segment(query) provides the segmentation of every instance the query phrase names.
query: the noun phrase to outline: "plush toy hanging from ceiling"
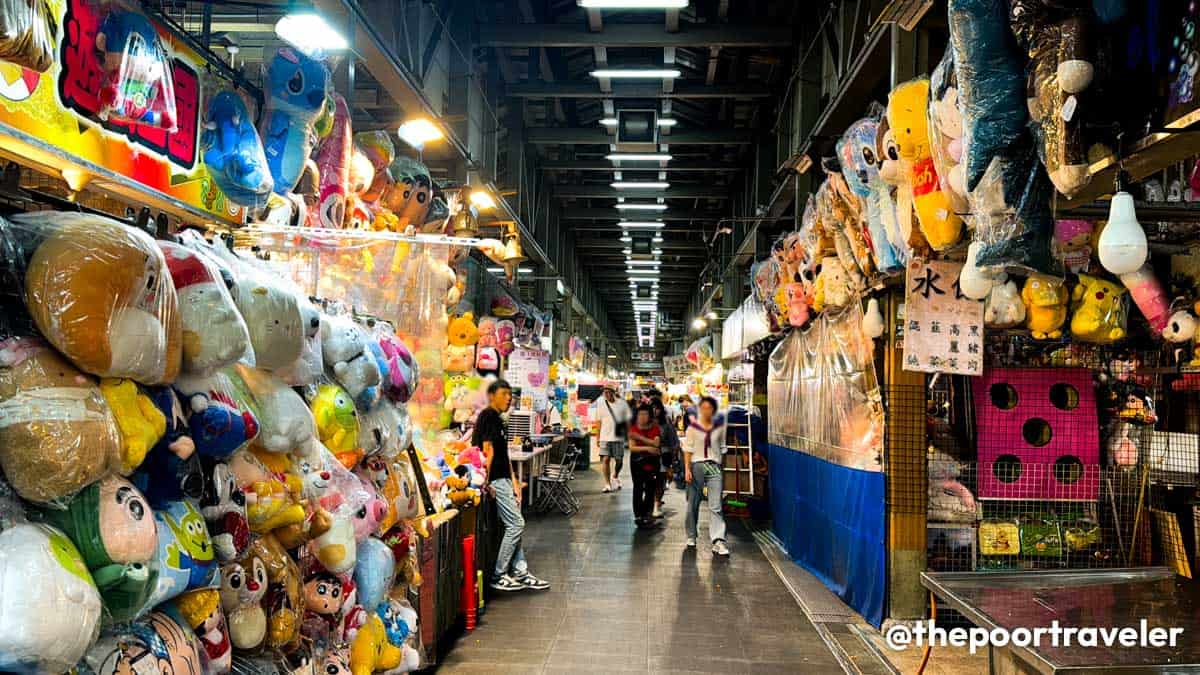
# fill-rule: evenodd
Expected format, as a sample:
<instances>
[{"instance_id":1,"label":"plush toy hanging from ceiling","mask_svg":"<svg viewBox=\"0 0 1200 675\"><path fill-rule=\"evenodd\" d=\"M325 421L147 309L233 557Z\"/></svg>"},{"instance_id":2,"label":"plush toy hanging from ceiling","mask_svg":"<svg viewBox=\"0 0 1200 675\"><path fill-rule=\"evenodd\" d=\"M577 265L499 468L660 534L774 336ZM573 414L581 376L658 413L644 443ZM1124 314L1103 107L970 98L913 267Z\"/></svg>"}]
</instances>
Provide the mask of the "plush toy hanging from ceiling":
<instances>
[{"instance_id":1,"label":"plush toy hanging from ceiling","mask_svg":"<svg viewBox=\"0 0 1200 675\"><path fill-rule=\"evenodd\" d=\"M947 49L940 63L934 70L930 79L930 103L927 111L931 142L931 151L942 188L946 193L955 212L962 214L969 210L965 180L965 170L962 163L963 151L963 130L962 115L958 107L958 89L952 49Z\"/></svg>"},{"instance_id":2,"label":"plush toy hanging from ceiling","mask_svg":"<svg viewBox=\"0 0 1200 675\"><path fill-rule=\"evenodd\" d=\"M258 132L242 98L236 92L225 90L210 98L201 139L204 161L214 181L230 201L241 206L256 208L264 206L273 189L273 180Z\"/></svg>"},{"instance_id":3,"label":"plush toy hanging from ceiling","mask_svg":"<svg viewBox=\"0 0 1200 675\"><path fill-rule=\"evenodd\" d=\"M890 128L895 138L900 156L909 163L911 191L921 230L931 247L938 251L953 247L960 239L963 226L961 217L955 212L948 196L943 189L933 160L927 113L930 98L929 79L919 78L899 85L890 93L887 114Z\"/></svg>"},{"instance_id":4,"label":"plush toy hanging from ceiling","mask_svg":"<svg viewBox=\"0 0 1200 675\"><path fill-rule=\"evenodd\" d=\"M865 118L850 126L837 145L843 175L848 186L864 203L868 230L876 264L881 273L890 274L903 269L903 258L893 244L892 236L886 223L889 219L894 223L894 207L884 185L878 175L875 153L877 145L878 123L876 119Z\"/></svg>"},{"instance_id":5,"label":"plush toy hanging from ceiling","mask_svg":"<svg viewBox=\"0 0 1200 675\"><path fill-rule=\"evenodd\" d=\"M345 218L352 148L352 142L350 112L344 98L339 93L331 93L330 97L334 103L334 110L332 130L317 149L315 159L320 173L319 194L319 217L321 226L327 228L342 228Z\"/></svg>"},{"instance_id":6,"label":"plush toy hanging from ceiling","mask_svg":"<svg viewBox=\"0 0 1200 675\"><path fill-rule=\"evenodd\" d=\"M378 131L361 132L354 135L354 142L364 153L370 161L374 169L374 177L362 194L362 199L369 203L377 202L382 196L394 183L394 179L389 171L389 167L395 159L395 147L387 131L377 130Z\"/></svg>"},{"instance_id":7,"label":"plush toy hanging from ceiling","mask_svg":"<svg viewBox=\"0 0 1200 675\"><path fill-rule=\"evenodd\" d=\"M1050 2L1046 0L1013 0L1010 11L1011 26L1018 43L1028 53L1027 78L1028 105L1042 160L1056 188L1069 198L1090 181L1086 148L1082 138L1083 118L1079 96L1091 85L1094 69L1088 54L1087 36L1091 2Z\"/></svg>"},{"instance_id":8,"label":"plush toy hanging from ceiling","mask_svg":"<svg viewBox=\"0 0 1200 675\"><path fill-rule=\"evenodd\" d=\"M419 227L425 224L433 193L432 181L428 168L420 162L407 156L398 156L390 165L389 172L395 181L394 185L382 195L381 204L399 217L398 227L402 230L410 225Z\"/></svg>"},{"instance_id":9,"label":"plush toy hanging from ceiling","mask_svg":"<svg viewBox=\"0 0 1200 675\"><path fill-rule=\"evenodd\" d=\"M30 2L7 2L0 10L0 44L0 59L37 72L46 72L54 61L58 28L54 7L45 0Z\"/></svg>"},{"instance_id":10,"label":"plush toy hanging from ceiling","mask_svg":"<svg viewBox=\"0 0 1200 675\"><path fill-rule=\"evenodd\" d=\"M275 194L285 195L294 189L312 149L315 136L312 126L325 104L329 73L323 64L289 47L283 47L275 55L268 66L265 89L267 94L261 129L264 148L274 181Z\"/></svg>"},{"instance_id":11,"label":"plush toy hanging from ceiling","mask_svg":"<svg viewBox=\"0 0 1200 675\"><path fill-rule=\"evenodd\" d=\"M866 288L866 276L859 262L859 257L847 234L847 223L853 221L853 216L848 206L832 185L832 176L828 176L818 189L816 195L816 202L821 225L826 235L832 240L836 254L842 264L842 269L851 288L859 292Z\"/></svg>"},{"instance_id":12,"label":"plush toy hanging from ceiling","mask_svg":"<svg viewBox=\"0 0 1200 675\"><path fill-rule=\"evenodd\" d=\"M95 45L102 72L99 95L100 108L99 117L103 120L111 119L164 129L173 132L177 127L176 105L171 62L152 23L146 17L134 12L118 10L107 14L97 31Z\"/></svg>"}]
</instances>

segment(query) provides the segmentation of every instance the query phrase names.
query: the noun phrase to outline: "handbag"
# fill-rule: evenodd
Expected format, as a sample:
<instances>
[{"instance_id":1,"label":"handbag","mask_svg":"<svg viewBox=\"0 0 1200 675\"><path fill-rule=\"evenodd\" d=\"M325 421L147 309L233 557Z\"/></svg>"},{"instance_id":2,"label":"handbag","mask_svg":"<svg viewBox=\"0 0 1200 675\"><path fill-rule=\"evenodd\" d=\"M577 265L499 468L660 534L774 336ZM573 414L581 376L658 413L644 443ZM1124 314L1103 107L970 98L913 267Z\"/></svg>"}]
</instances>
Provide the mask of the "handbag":
<instances>
[{"instance_id":1,"label":"handbag","mask_svg":"<svg viewBox=\"0 0 1200 675\"><path fill-rule=\"evenodd\" d=\"M628 421L617 421L613 412L611 406L607 400L604 400L605 404L609 414L614 423L614 434L621 439L626 439L628 436Z\"/></svg>"}]
</instances>

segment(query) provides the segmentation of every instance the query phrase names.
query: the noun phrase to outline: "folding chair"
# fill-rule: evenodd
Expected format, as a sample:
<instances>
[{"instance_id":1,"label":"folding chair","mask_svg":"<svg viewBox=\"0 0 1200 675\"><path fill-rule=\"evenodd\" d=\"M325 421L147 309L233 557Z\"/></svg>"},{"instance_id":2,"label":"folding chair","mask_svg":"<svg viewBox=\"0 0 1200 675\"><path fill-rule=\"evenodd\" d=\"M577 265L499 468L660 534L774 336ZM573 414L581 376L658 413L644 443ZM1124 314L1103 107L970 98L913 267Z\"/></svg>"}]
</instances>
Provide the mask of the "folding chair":
<instances>
[{"instance_id":1,"label":"folding chair","mask_svg":"<svg viewBox=\"0 0 1200 675\"><path fill-rule=\"evenodd\" d=\"M536 479L539 483L539 499L535 507L544 512L556 509L569 517L580 509L580 502L571 489L569 482L574 478L575 463L580 451L573 444L565 443L559 462L547 462L542 472Z\"/></svg>"}]
</instances>

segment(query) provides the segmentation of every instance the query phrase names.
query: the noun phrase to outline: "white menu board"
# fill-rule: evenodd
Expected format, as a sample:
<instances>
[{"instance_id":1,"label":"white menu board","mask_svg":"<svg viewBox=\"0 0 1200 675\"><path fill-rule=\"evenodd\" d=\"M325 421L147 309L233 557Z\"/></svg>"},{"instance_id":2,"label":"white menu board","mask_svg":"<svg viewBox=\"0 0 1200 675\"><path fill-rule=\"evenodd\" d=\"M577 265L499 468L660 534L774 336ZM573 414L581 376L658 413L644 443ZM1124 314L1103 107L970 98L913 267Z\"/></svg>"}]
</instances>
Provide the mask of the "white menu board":
<instances>
[{"instance_id":1,"label":"white menu board","mask_svg":"<svg viewBox=\"0 0 1200 675\"><path fill-rule=\"evenodd\" d=\"M906 302L904 328L904 370L977 376L983 373L983 302L970 299L961 293L958 281L963 264L957 262L913 260L908 263L906 278Z\"/></svg>"},{"instance_id":2,"label":"white menu board","mask_svg":"<svg viewBox=\"0 0 1200 675\"><path fill-rule=\"evenodd\" d=\"M533 409L540 412L546 409L548 402L548 389L550 352L540 349L516 348L508 358L508 366L505 372L505 379L515 388L520 388L522 396L531 396L533 403Z\"/></svg>"}]
</instances>

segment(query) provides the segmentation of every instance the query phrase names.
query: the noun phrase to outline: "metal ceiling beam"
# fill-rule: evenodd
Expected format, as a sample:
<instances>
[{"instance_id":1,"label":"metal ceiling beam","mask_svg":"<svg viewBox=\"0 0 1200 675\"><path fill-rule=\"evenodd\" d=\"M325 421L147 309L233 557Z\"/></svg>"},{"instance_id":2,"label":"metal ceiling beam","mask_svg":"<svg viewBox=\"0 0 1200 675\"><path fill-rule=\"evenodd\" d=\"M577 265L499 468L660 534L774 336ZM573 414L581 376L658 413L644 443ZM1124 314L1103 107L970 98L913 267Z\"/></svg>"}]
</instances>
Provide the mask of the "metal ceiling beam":
<instances>
[{"instance_id":1,"label":"metal ceiling beam","mask_svg":"<svg viewBox=\"0 0 1200 675\"><path fill-rule=\"evenodd\" d=\"M533 83L511 84L506 91L508 96L519 98L577 98L600 99L612 98L661 99L665 98L686 99L766 98L779 94L765 86L749 83L710 85L699 83L679 82L671 92L664 92L660 84L630 83L614 83L611 92L603 92L592 82L565 82L561 83Z\"/></svg>"},{"instance_id":2,"label":"metal ceiling beam","mask_svg":"<svg viewBox=\"0 0 1200 675\"><path fill-rule=\"evenodd\" d=\"M737 164L728 164L708 161L698 162L670 162L664 167L656 166L654 162L639 162L628 165L616 166L612 161L601 159L594 160L542 160L539 168L544 171L592 171L609 172L617 170L628 171L704 172L741 172L747 168ZM676 137L672 136L673 145Z\"/></svg>"},{"instance_id":3,"label":"metal ceiling beam","mask_svg":"<svg viewBox=\"0 0 1200 675\"><path fill-rule=\"evenodd\" d=\"M726 47L787 47L793 43L792 27L785 25L776 26L760 25L681 25L678 32L665 32L660 24L610 24L601 32L588 32L585 27L573 24L489 24L480 26L480 45L511 48L532 47L589 48L596 46L658 48L669 47L715 46Z\"/></svg>"},{"instance_id":4,"label":"metal ceiling beam","mask_svg":"<svg viewBox=\"0 0 1200 675\"><path fill-rule=\"evenodd\" d=\"M719 186L689 185L674 187L663 190L620 190L604 185L584 185L566 184L552 186L554 197L559 198L618 198L622 197L640 199L716 199L725 200L730 198L727 188Z\"/></svg>"},{"instance_id":5,"label":"metal ceiling beam","mask_svg":"<svg viewBox=\"0 0 1200 675\"><path fill-rule=\"evenodd\" d=\"M525 141L530 144L541 145L609 145L613 140L603 128L576 127L578 128L534 128L525 130ZM750 145L754 143L754 131L747 129L731 129L729 130L690 130L675 132L671 137L670 145Z\"/></svg>"},{"instance_id":6,"label":"metal ceiling beam","mask_svg":"<svg viewBox=\"0 0 1200 675\"><path fill-rule=\"evenodd\" d=\"M642 212L630 211L625 214L643 214L646 220L681 221L706 220L713 221L730 216L726 211L698 211L685 208L678 208L662 212ZM560 213L560 219L573 220L608 220L615 224L621 217L620 212L613 208L565 208ZM628 215L625 219L641 218L641 216Z\"/></svg>"}]
</instances>

